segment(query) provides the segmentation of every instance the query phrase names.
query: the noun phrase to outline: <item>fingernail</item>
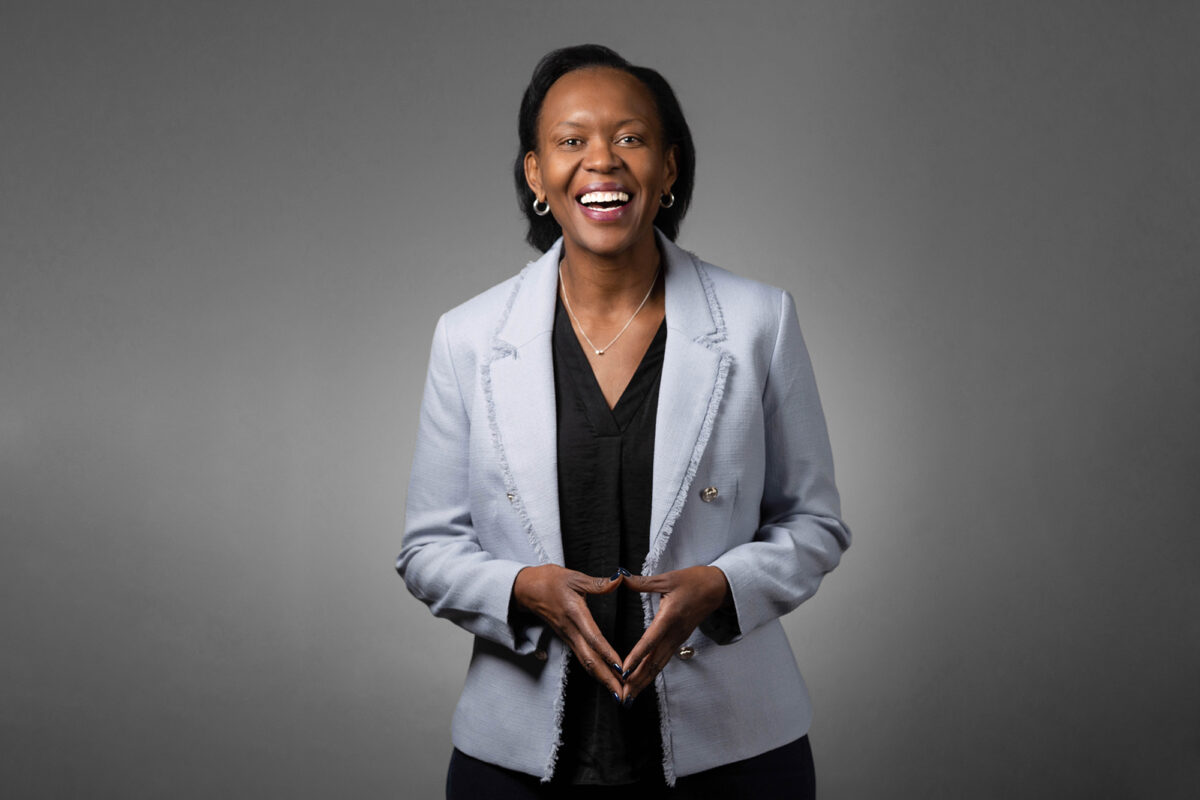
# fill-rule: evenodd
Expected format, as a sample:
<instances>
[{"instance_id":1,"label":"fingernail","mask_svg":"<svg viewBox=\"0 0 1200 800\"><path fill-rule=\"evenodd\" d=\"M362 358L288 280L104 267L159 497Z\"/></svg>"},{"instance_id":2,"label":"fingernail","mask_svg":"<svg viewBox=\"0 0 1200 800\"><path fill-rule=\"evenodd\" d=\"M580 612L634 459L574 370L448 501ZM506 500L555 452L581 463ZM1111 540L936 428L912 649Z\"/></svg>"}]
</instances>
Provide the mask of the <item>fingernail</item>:
<instances>
[{"instance_id":1,"label":"fingernail","mask_svg":"<svg viewBox=\"0 0 1200 800\"><path fill-rule=\"evenodd\" d=\"M619 570L610 577L610 582L614 582L621 578L623 574L627 574L623 570Z\"/></svg>"},{"instance_id":2,"label":"fingernail","mask_svg":"<svg viewBox=\"0 0 1200 800\"><path fill-rule=\"evenodd\" d=\"M613 663L610 665L618 675L623 679L625 678L625 674L622 670L620 664Z\"/></svg>"},{"instance_id":3,"label":"fingernail","mask_svg":"<svg viewBox=\"0 0 1200 800\"><path fill-rule=\"evenodd\" d=\"M634 671L633 667L619 672L623 681L628 678L630 674Z\"/></svg>"},{"instance_id":4,"label":"fingernail","mask_svg":"<svg viewBox=\"0 0 1200 800\"><path fill-rule=\"evenodd\" d=\"M617 574L626 577L632 577L632 573L622 566L618 568Z\"/></svg>"},{"instance_id":5,"label":"fingernail","mask_svg":"<svg viewBox=\"0 0 1200 800\"><path fill-rule=\"evenodd\" d=\"M619 695L615 692L611 692L612 695L614 699L618 704L623 705L622 701Z\"/></svg>"},{"instance_id":6,"label":"fingernail","mask_svg":"<svg viewBox=\"0 0 1200 800\"><path fill-rule=\"evenodd\" d=\"M627 710L631 707L634 701L635 697L631 695L627 698L621 703L622 707Z\"/></svg>"}]
</instances>

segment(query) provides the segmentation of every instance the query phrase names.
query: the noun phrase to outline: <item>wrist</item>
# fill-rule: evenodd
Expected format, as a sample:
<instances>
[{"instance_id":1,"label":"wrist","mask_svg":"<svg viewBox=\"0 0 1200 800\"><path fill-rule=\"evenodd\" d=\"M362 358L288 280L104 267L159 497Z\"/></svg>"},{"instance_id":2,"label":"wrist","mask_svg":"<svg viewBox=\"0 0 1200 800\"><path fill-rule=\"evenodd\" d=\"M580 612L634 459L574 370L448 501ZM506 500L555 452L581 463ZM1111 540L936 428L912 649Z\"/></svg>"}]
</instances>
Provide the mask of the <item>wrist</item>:
<instances>
[{"instance_id":1,"label":"wrist","mask_svg":"<svg viewBox=\"0 0 1200 800\"><path fill-rule=\"evenodd\" d=\"M511 596L511 603L522 610L529 611L526 601L528 596L526 592L528 583L531 578L530 571L532 566L524 566L516 574L512 585Z\"/></svg>"},{"instance_id":2,"label":"wrist","mask_svg":"<svg viewBox=\"0 0 1200 800\"><path fill-rule=\"evenodd\" d=\"M706 595L709 599L709 613L714 612L726 605L733 597L725 573L716 566L706 566L701 568L705 571L706 587Z\"/></svg>"}]
</instances>

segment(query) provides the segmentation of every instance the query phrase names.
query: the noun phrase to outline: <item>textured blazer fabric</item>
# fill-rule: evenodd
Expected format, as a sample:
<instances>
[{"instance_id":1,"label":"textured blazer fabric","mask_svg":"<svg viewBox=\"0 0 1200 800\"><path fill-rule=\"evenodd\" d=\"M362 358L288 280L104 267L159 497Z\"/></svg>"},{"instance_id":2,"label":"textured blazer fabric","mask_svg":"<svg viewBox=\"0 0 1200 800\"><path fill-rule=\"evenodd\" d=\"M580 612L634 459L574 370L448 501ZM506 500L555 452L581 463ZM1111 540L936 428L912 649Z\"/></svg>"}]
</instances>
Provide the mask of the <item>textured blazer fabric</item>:
<instances>
[{"instance_id":1,"label":"textured blazer fabric","mask_svg":"<svg viewBox=\"0 0 1200 800\"><path fill-rule=\"evenodd\" d=\"M649 554L641 573L652 574L704 563L722 568L731 586L740 635L719 643L699 628L690 638L691 659L674 658L657 679L666 780L765 752L806 734L812 714L808 695L779 618L813 594L849 544L850 532L842 521L827 430L791 295L705 263L658 235L665 262L666 343L656 424ZM471 756L547 779L553 774L559 741L569 649L542 626L511 626L507 615L516 572L526 565L563 562L557 491L555 405L551 341L561 241L516 276L443 315L435 330L407 501L406 529L397 569L416 598L475 635L473 654L451 731L455 746ZM643 597L647 623L657 611L658 595Z\"/></svg>"}]
</instances>

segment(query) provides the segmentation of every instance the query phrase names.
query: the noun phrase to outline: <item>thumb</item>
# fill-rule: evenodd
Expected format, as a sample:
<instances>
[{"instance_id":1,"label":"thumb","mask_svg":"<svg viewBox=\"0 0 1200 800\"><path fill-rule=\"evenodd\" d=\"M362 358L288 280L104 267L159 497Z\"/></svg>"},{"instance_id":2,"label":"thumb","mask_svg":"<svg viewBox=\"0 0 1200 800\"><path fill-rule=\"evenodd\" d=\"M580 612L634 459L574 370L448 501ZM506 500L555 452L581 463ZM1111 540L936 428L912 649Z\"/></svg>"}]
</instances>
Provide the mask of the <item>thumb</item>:
<instances>
[{"instance_id":1,"label":"thumb","mask_svg":"<svg viewBox=\"0 0 1200 800\"><path fill-rule=\"evenodd\" d=\"M576 590L589 595L602 595L610 593L618 588L625 577L619 573L610 577L596 576L590 576L583 573L577 573L577 579L572 581L573 586Z\"/></svg>"},{"instance_id":2,"label":"thumb","mask_svg":"<svg viewBox=\"0 0 1200 800\"><path fill-rule=\"evenodd\" d=\"M643 593L652 592L662 593L666 589L660 576L644 576L637 575L625 577L624 582L626 586L634 591Z\"/></svg>"}]
</instances>

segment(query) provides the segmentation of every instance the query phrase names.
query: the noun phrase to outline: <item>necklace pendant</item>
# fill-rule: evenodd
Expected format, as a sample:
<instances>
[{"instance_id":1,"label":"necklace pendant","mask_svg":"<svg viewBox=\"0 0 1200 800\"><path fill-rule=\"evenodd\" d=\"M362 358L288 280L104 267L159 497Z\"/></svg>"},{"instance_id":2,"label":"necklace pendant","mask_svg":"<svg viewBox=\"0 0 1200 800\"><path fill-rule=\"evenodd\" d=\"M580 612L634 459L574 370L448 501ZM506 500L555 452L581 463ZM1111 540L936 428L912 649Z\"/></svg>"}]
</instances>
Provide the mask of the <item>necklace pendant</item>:
<instances>
[{"instance_id":1,"label":"necklace pendant","mask_svg":"<svg viewBox=\"0 0 1200 800\"><path fill-rule=\"evenodd\" d=\"M561 288L562 300L569 316L580 334L591 348L596 356L603 356L606 350L615 344L628 329L649 299L652 293L662 269L660 264L656 271L655 276L640 304L618 333L612 339L605 348L596 348L592 340L588 337L579 320L575 315L570 303L562 273L562 264L559 264L559 284Z\"/></svg>"}]
</instances>

